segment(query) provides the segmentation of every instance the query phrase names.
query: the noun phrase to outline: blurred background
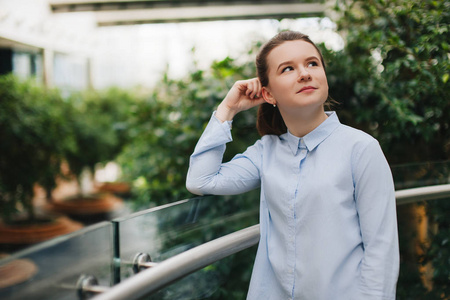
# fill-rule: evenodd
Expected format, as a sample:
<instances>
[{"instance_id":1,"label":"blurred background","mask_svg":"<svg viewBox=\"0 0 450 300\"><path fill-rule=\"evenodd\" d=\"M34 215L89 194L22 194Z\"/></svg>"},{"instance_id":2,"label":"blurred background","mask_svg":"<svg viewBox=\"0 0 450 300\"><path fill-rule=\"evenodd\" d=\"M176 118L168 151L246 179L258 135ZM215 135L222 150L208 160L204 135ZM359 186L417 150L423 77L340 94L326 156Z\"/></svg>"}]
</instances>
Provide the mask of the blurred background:
<instances>
[{"instance_id":1,"label":"blurred background","mask_svg":"<svg viewBox=\"0 0 450 300\"><path fill-rule=\"evenodd\" d=\"M14 72L22 76L33 75L41 77L46 83L60 87L75 88L103 88L113 85L123 87L132 87L137 85L154 86L163 72L167 72L171 78L179 78L186 75L196 65L202 69L208 68L212 61L222 59L228 56L238 57L247 51L255 42L265 40L275 34L281 28L295 28L311 34L315 41L325 42L334 49L343 48L343 40L336 32L336 25L327 17L323 18L325 6L321 4L302 4L293 11L288 11L297 1L285 1L279 5L275 5L269 1L238 1L231 6L225 1L78 1L48 1L44 0L30 1L23 0L15 1L2 0L0 4L2 8L2 33L1 46L14 48ZM31 70L20 54L35 55L36 70ZM287 19L283 16L315 15L315 17ZM228 12L220 12L224 7L233 9ZM274 7L280 7L274 12L270 10Z\"/></svg>"},{"instance_id":2,"label":"blurred background","mask_svg":"<svg viewBox=\"0 0 450 300\"><path fill-rule=\"evenodd\" d=\"M0 0L0 251L8 255L62 235L75 232L99 222L125 218L136 212L194 197L184 187L189 157L212 112L236 80L255 76L254 58L260 46L279 31L290 29L308 34L321 49L325 58L331 97L338 102L332 109L337 111L341 122L363 130L378 139L391 166L397 190L446 184L450 181L450 161L449 40L450 2L405 0L335 1L249 1L60 0ZM448 299L450 295L450 202L445 198L397 206L398 212L402 263L397 299ZM158 255L164 257L185 245L257 223L258 192L235 197L201 210L204 229L182 235L194 223L180 225L175 208L151 221L158 230L139 229L155 236L162 233L166 239L160 243ZM242 275L224 281L209 293L210 299L240 299L245 296L254 255L254 249L237 257L232 264ZM227 148L225 159L230 159L259 138L255 126L257 113L254 109L240 114L233 124L233 142ZM217 227L207 224L228 223L220 213L226 211L227 216L248 212L240 223L233 219L233 226ZM0 295L14 295L16 290L9 290L0 268ZM30 232L28 225L35 229L41 225L45 228ZM177 288L184 291L189 284ZM50 230L49 224L58 225Z\"/></svg>"}]
</instances>

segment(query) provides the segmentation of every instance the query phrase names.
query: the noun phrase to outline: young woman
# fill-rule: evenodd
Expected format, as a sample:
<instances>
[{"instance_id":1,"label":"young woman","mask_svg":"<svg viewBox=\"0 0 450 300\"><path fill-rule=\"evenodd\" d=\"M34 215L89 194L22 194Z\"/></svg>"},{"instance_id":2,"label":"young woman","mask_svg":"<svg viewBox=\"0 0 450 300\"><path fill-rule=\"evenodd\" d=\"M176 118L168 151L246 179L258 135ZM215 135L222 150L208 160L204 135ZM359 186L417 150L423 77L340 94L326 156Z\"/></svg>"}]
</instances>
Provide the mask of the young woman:
<instances>
[{"instance_id":1,"label":"young woman","mask_svg":"<svg viewBox=\"0 0 450 300\"><path fill-rule=\"evenodd\" d=\"M307 36L297 32L287 31L278 34L262 47L256 60L258 78L236 82L213 114L191 157L187 180L187 189L195 194L237 194L261 187L260 208L260 239L247 299L301 299L312 300L331 299L335 300L394 299L399 266L399 256L394 188L390 169L378 142L368 134L341 124L335 112L325 112L324 105L328 98L328 86L323 58L319 50ZM237 113L260 104L257 126L262 138L244 152L234 157L230 162L222 163L225 144L232 141L231 122Z\"/></svg>"}]
</instances>

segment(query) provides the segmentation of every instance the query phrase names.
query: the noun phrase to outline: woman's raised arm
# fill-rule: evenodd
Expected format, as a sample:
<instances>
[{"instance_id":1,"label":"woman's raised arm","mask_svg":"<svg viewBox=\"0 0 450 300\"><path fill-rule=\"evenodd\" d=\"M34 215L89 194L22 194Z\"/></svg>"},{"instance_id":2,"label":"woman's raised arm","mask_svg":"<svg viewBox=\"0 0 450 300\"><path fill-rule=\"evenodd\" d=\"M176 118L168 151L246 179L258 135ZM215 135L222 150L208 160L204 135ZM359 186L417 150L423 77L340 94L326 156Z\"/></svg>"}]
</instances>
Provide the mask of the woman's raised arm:
<instances>
[{"instance_id":1,"label":"woman's raised arm","mask_svg":"<svg viewBox=\"0 0 450 300\"><path fill-rule=\"evenodd\" d=\"M240 112L251 108L265 102L261 96L261 84L257 78L255 78L236 82L220 105L200 138L190 159L190 164L187 176L186 186L188 190L195 194L235 194L242 193L255 188L259 186L260 182L258 169L255 162L258 150L258 144L251 147L243 154L227 163L222 163L223 155L225 148L225 144L232 141L230 127L226 121L231 121L236 114Z\"/></svg>"},{"instance_id":2,"label":"woman's raised arm","mask_svg":"<svg viewBox=\"0 0 450 300\"><path fill-rule=\"evenodd\" d=\"M265 102L261 94L262 87L260 82L258 78L254 78L246 80L242 80L235 82L233 86L229 91L225 98L220 104L217 109L216 116L219 120L223 122L232 120L236 114L242 111L249 109Z\"/></svg>"}]
</instances>

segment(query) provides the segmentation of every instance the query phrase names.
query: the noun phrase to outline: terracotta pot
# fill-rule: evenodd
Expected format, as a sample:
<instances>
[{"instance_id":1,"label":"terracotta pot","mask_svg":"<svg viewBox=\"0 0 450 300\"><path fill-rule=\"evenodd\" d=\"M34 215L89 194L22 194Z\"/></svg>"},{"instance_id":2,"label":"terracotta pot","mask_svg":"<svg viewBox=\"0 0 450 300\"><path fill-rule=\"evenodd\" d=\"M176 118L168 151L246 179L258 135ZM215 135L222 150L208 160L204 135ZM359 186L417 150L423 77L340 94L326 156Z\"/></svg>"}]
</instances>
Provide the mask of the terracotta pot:
<instances>
[{"instance_id":1,"label":"terracotta pot","mask_svg":"<svg viewBox=\"0 0 450 300\"><path fill-rule=\"evenodd\" d=\"M31 260L25 259L17 259L0 266L0 289L16 285L25 281L29 279L35 275L38 271L38 267ZM0 256L0 259L5 257Z\"/></svg>"},{"instance_id":2,"label":"terracotta pot","mask_svg":"<svg viewBox=\"0 0 450 300\"><path fill-rule=\"evenodd\" d=\"M41 219L38 223L32 224L5 224L0 221L0 244L16 244L28 245L48 240L58 236L73 232L82 228L82 224L74 221L64 216L57 216L59 217L54 217L43 220Z\"/></svg>"},{"instance_id":3,"label":"terracotta pot","mask_svg":"<svg viewBox=\"0 0 450 300\"><path fill-rule=\"evenodd\" d=\"M105 192L110 193L121 195L126 195L130 194L131 190L130 186L128 183L122 182L103 182L105 183L101 183L97 184L96 189L101 192Z\"/></svg>"},{"instance_id":4,"label":"terracotta pot","mask_svg":"<svg viewBox=\"0 0 450 300\"><path fill-rule=\"evenodd\" d=\"M70 215L88 215L109 213L117 210L123 208L123 200L111 194L105 193L100 194L95 194L80 196L74 196L59 200L56 199L51 203L46 206L50 210Z\"/></svg>"}]
</instances>

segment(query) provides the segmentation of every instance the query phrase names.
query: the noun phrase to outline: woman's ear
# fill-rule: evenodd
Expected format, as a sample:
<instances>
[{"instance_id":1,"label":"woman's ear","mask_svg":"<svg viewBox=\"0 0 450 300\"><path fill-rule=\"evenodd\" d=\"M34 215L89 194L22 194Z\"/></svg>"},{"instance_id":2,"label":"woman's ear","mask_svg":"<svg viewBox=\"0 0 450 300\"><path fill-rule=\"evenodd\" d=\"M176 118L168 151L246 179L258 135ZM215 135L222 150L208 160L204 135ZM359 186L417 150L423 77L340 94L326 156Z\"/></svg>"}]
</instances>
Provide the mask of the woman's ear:
<instances>
[{"instance_id":1,"label":"woman's ear","mask_svg":"<svg viewBox=\"0 0 450 300\"><path fill-rule=\"evenodd\" d=\"M262 96L266 102L272 105L276 105L276 101L274 97L273 97L271 93L267 88L268 87L262 87Z\"/></svg>"}]
</instances>

